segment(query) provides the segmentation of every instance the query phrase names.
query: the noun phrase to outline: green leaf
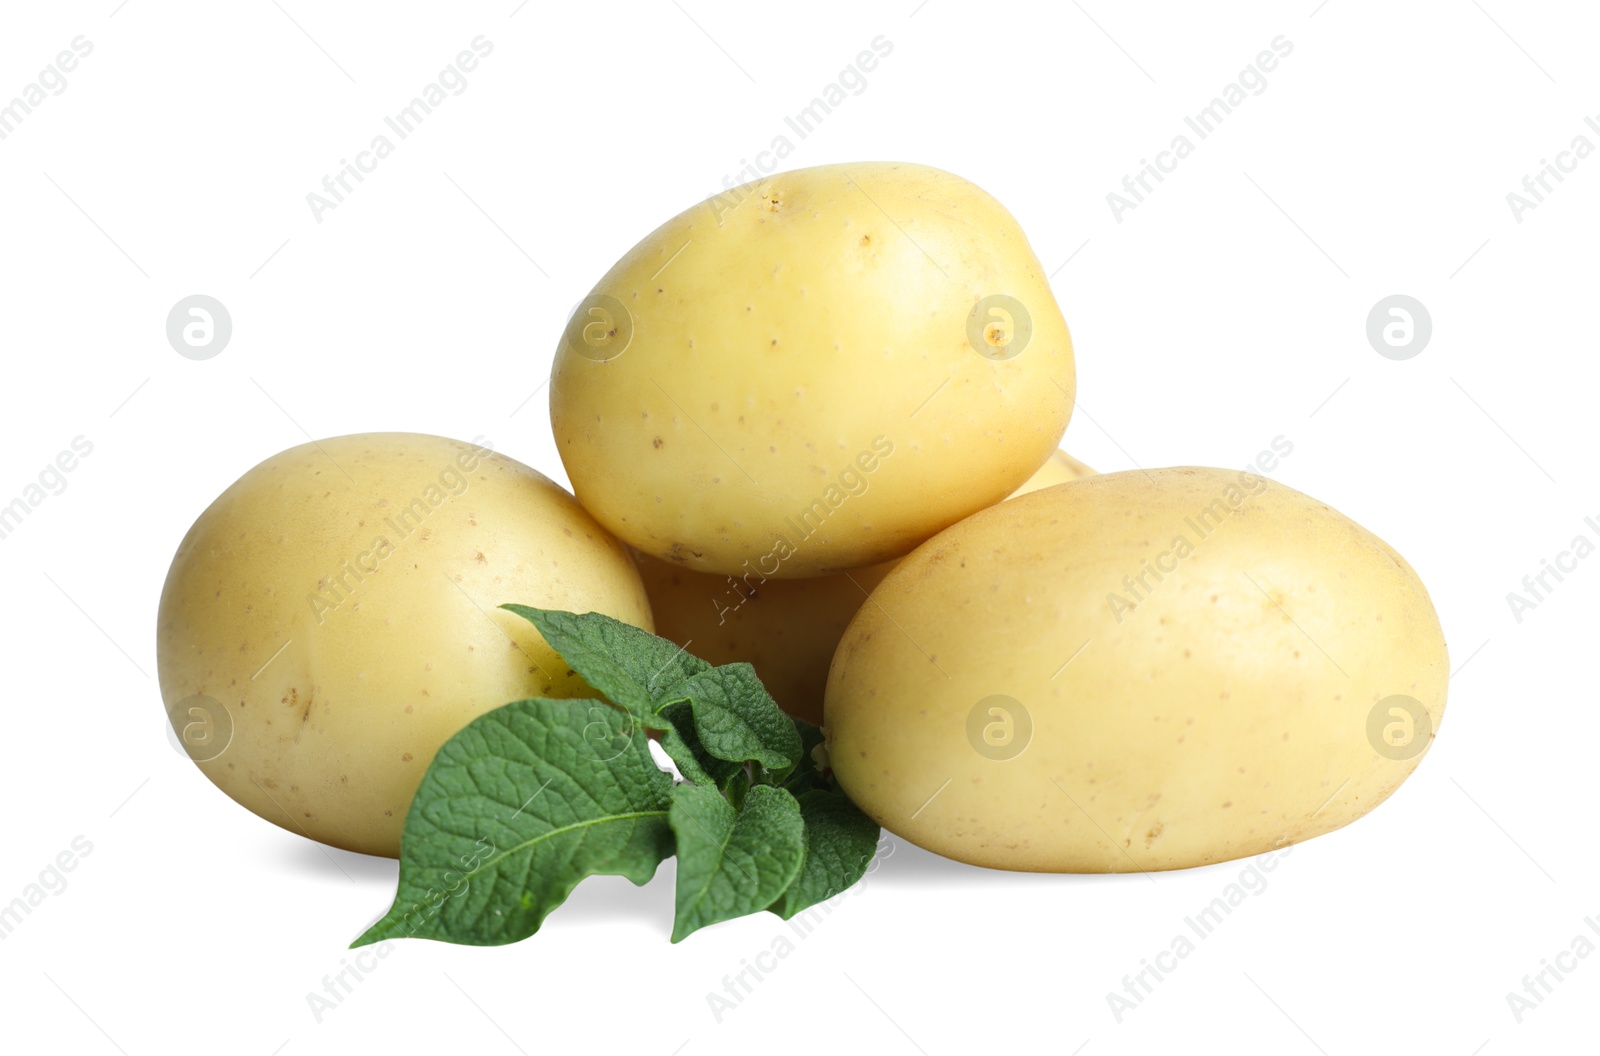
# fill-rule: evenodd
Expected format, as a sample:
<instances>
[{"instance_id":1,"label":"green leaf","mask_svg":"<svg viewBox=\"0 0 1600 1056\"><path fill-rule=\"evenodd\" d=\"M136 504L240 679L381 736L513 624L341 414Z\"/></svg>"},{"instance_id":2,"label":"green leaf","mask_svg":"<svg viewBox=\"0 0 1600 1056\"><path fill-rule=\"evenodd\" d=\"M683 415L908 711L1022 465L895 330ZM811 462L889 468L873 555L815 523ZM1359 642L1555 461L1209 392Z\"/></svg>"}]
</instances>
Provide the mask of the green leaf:
<instances>
[{"instance_id":1,"label":"green leaf","mask_svg":"<svg viewBox=\"0 0 1600 1056\"><path fill-rule=\"evenodd\" d=\"M663 710L687 700L693 715L693 736L680 717L671 723L680 736L663 740L665 746L686 777L699 783L710 777L720 785L731 772L704 764L702 755L740 764L751 760L771 769L788 769L799 761L801 743L793 721L778 708L749 663L712 666L664 639L600 613L574 614L510 604L501 607L531 621L550 646L584 679L616 704L648 723Z\"/></svg>"},{"instance_id":2,"label":"green leaf","mask_svg":"<svg viewBox=\"0 0 1600 1056\"><path fill-rule=\"evenodd\" d=\"M694 723L693 711L688 701L681 701L662 708L660 715L670 723L660 739L662 746L686 780L698 785L712 785L720 789L725 787L729 779L742 768L740 763L719 759L709 754L701 744Z\"/></svg>"},{"instance_id":3,"label":"green leaf","mask_svg":"<svg viewBox=\"0 0 1600 1056\"><path fill-rule=\"evenodd\" d=\"M819 756L825 758L824 737L821 728L795 718L794 724L801 741L801 755L796 764L791 767L764 775L767 779L765 783L777 784L798 797L813 789L830 787L830 776L819 763Z\"/></svg>"},{"instance_id":4,"label":"green leaf","mask_svg":"<svg viewBox=\"0 0 1600 1056\"><path fill-rule=\"evenodd\" d=\"M802 745L794 720L780 710L748 662L718 666L692 677L681 687L692 709L695 731L704 750L716 758L739 763L754 761L772 770L792 767L800 760Z\"/></svg>"},{"instance_id":5,"label":"green leaf","mask_svg":"<svg viewBox=\"0 0 1600 1056\"><path fill-rule=\"evenodd\" d=\"M753 786L739 812L713 788L679 784L674 790L669 822L677 839L678 865L673 943L704 927L761 910L771 905L801 871L804 854L804 830L799 803L787 792L771 786Z\"/></svg>"},{"instance_id":6,"label":"green leaf","mask_svg":"<svg viewBox=\"0 0 1600 1056\"><path fill-rule=\"evenodd\" d=\"M513 942L532 934L585 876L612 873L643 885L675 848L679 858L674 943L710 924L766 909L787 919L855 884L870 865L880 830L832 785L821 729L783 714L747 663L714 667L664 639L603 615L557 612L513 604L502 607L530 621L564 660L607 700L521 700L479 718L440 749L413 802L402 840L399 892L390 911L357 940L356 946L404 935L481 945ZM690 784L676 785L651 758L645 730L661 730L661 745Z\"/></svg>"},{"instance_id":7,"label":"green leaf","mask_svg":"<svg viewBox=\"0 0 1600 1056\"><path fill-rule=\"evenodd\" d=\"M531 699L515 702L479 717L440 748L413 800L402 835L399 887L393 907L353 945L411 936L475 945L498 945L526 938L588 875L621 875L640 885L649 881L661 861L672 854L673 779L654 764L642 731L627 715L599 701Z\"/></svg>"},{"instance_id":8,"label":"green leaf","mask_svg":"<svg viewBox=\"0 0 1600 1056\"><path fill-rule=\"evenodd\" d=\"M742 810L752 786L751 778L747 769L741 765L734 773L727 782L722 791L736 811Z\"/></svg>"},{"instance_id":9,"label":"green leaf","mask_svg":"<svg viewBox=\"0 0 1600 1056\"><path fill-rule=\"evenodd\" d=\"M799 796L799 805L804 825L805 849L801 871L795 880L771 906L771 911L787 919L850 888L864 875L876 851L881 828L840 793L814 789Z\"/></svg>"},{"instance_id":10,"label":"green leaf","mask_svg":"<svg viewBox=\"0 0 1600 1056\"><path fill-rule=\"evenodd\" d=\"M626 710L641 716L655 715L665 703L683 699L682 685L695 676L713 669L711 664L696 658L672 642L600 613L575 614L509 603L500 607L530 621L549 645L592 687Z\"/></svg>"}]
</instances>

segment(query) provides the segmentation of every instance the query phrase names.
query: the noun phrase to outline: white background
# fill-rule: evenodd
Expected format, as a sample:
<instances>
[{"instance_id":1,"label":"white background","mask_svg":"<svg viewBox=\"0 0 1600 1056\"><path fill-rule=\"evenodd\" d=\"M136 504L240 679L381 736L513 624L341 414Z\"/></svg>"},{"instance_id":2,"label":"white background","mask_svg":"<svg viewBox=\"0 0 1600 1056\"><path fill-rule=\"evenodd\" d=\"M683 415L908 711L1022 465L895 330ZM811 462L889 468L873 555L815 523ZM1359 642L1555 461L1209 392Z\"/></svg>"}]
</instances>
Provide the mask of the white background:
<instances>
[{"instance_id":1,"label":"white background","mask_svg":"<svg viewBox=\"0 0 1600 1056\"><path fill-rule=\"evenodd\" d=\"M496 1052L991 1052L1551 1053L1594 1049L1600 956L1585 960L1518 1024L1505 998L1600 916L1600 865L1590 819L1600 721L1593 671L1600 559L1586 560L1518 623L1505 596L1600 518L1595 472L1595 258L1600 160L1586 160L1519 222L1505 197L1600 115L1595 14L1583 5L1345 0L1235 4L755 4L338 4L101 2L7 7L0 31L0 103L84 34L94 52L0 143L0 347L5 369L0 502L10 502L79 434L95 451L0 547L7 735L0 904L18 896L78 835L94 849L0 945L0 1045L14 1051L298 1053L446 1048ZM997 195L1029 231L1075 333L1081 401L1065 447L1101 470L1174 464L1242 466L1281 433L1295 448L1274 475L1354 516L1406 555L1430 587L1452 650L1450 709L1432 753L1393 800L1351 827L1295 848L1256 893L1119 1024L1105 999L1243 871L1246 862L1147 877L1018 876L947 863L903 843L719 1023L706 997L787 930L775 916L747 917L669 945L672 865L644 890L612 878L587 882L531 941L492 950L403 941L319 1023L307 1002L393 895L395 864L322 849L237 808L173 748L154 680L154 609L170 555L194 516L246 467L312 437L381 429L492 437L499 449L560 479L541 387L566 314L612 261L659 222L716 190L880 34L894 50L783 165L894 158L953 169ZM481 33L494 54L336 209L315 220L305 198ZM1116 220L1106 198L1281 33L1294 51L1143 203ZM167 311L194 292L226 303L235 334L215 360L181 359L164 336ZM1423 353L1401 363L1378 356L1364 334L1369 309L1395 292L1421 299L1435 328Z\"/></svg>"}]
</instances>

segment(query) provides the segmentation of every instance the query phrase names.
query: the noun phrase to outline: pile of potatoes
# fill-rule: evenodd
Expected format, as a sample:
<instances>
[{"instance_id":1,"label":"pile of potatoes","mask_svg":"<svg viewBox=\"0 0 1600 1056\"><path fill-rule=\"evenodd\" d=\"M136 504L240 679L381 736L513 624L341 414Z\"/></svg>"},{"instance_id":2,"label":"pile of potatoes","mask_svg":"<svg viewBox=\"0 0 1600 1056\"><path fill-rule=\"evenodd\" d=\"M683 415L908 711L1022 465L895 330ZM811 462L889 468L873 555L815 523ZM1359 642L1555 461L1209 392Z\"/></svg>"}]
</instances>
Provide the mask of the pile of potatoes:
<instances>
[{"instance_id":1,"label":"pile of potatoes","mask_svg":"<svg viewBox=\"0 0 1600 1056\"><path fill-rule=\"evenodd\" d=\"M1075 403L1074 348L1042 267L1013 217L987 193L955 175L912 164L850 164L807 169L761 179L685 211L636 244L597 284L562 332L551 375L551 425L575 495L485 444L403 433L338 437L284 451L247 472L203 513L177 549L160 603L158 638L161 691L180 741L213 783L259 816L328 844L393 857L410 800L438 746L476 716L517 698L593 695L527 622L496 608L504 602L609 615L663 635L713 663L749 661L787 712L824 726L829 766L864 812L901 837L960 861L1007 869L1098 873L1179 868L1256 854L1344 826L1386 798L1415 767L1442 719L1449 663L1437 616L1415 571L1383 541L1326 505L1253 472L1192 467L1097 474L1058 449Z\"/></svg>"}]
</instances>

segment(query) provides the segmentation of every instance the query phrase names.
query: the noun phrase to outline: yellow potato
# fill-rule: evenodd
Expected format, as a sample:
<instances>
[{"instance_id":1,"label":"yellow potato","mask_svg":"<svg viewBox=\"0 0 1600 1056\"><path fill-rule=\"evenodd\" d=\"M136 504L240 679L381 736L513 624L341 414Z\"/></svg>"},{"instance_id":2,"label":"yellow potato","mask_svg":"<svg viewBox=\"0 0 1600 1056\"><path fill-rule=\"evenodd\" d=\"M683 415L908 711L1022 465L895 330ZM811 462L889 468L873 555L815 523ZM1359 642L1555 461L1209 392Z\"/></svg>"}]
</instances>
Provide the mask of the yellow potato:
<instances>
[{"instance_id":1,"label":"yellow potato","mask_svg":"<svg viewBox=\"0 0 1600 1056\"><path fill-rule=\"evenodd\" d=\"M573 316L554 359L550 400L554 436L578 498L600 523L640 550L695 571L739 576L750 566L766 578L799 578L860 567L903 555L930 535L1012 492L1043 464L1064 433L1072 408L1075 380L1071 339L1042 268L1013 217L987 193L955 175L913 164L872 163L823 166L764 178L686 210L637 244L603 277Z\"/></svg>"},{"instance_id":2,"label":"yellow potato","mask_svg":"<svg viewBox=\"0 0 1600 1056\"><path fill-rule=\"evenodd\" d=\"M755 573L740 577L698 573L635 551L656 622L656 632L715 664L750 662L778 704L790 714L815 724L822 721L824 691L832 656L847 625L870 592L896 564L893 560L846 573L796 580L764 579ZM1090 468L1060 450L1013 495L1019 495L1094 473Z\"/></svg>"},{"instance_id":3,"label":"yellow potato","mask_svg":"<svg viewBox=\"0 0 1600 1056\"><path fill-rule=\"evenodd\" d=\"M591 519L565 491L532 469L475 444L417 434L367 434L299 446L264 461L233 484L202 514L178 548L163 591L157 628L161 692L179 736L204 773L233 799L270 821L330 845L395 857L410 799L441 744L476 716L510 701L532 696L577 697L589 691L526 621L496 608L503 603L603 613L648 629L652 626L643 587L624 549Z\"/></svg>"},{"instance_id":4,"label":"yellow potato","mask_svg":"<svg viewBox=\"0 0 1600 1056\"><path fill-rule=\"evenodd\" d=\"M831 765L842 786L863 810L896 834L937 853L978 865L1031 871L1114 872L1179 868L1253 855L1340 828L1384 801L1417 765L1442 717L1449 671L1445 643L1429 596L1411 567L1380 539L1319 501L1245 471L1177 468L1108 474L1053 487L978 513L915 550L884 580L848 628L834 658L825 700Z\"/></svg>"},{"instance_id":5,"label":"yellow potato","mask_svg":"<svg viewBox=\"0 0 1600 1056\"><path fill-rule=\"evenodd\" d=\"M1064 483L1085 477L1095 475L1095 470L1063 450L1057 450L1038 471L1006 498L1013 499L1057 484Z\"/></svg>"}]
</instances>

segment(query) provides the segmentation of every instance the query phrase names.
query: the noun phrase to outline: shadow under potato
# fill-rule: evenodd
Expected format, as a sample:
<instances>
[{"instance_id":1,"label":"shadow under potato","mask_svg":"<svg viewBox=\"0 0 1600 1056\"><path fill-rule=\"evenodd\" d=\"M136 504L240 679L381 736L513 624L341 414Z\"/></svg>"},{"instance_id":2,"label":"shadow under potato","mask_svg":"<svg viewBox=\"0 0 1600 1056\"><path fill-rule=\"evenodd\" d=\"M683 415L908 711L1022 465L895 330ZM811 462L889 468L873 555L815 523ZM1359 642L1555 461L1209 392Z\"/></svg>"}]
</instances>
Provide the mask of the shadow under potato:
<instances>
[{"instance_id":1,"label":"shadow under potato","mask_svg":"<svg viewBox=\"0 0 1600 1056\"><path fill-rule=\"evenodd\" d=\"M888 842L880 847L878 861L864 880L868 886L907 889L924 888L960 888L993 887L998 883L1075 884L1135 882L1149 883L1148 875L1139 872L1092 874L1049 873L1001 870L966 864L923 849L905 840L885 834Z\"/></svg>"},{"instance_id":2,"label":"shadow under potato","mask_svg":"<svg viewBox=\"0 0 1600 1056\"><path fill-rule=\"evenodd\" d=\"M387 857L364 854L324 845L302 837L295 837L291 836L291 844L278 859L290 869L305 876L320 879L349 880L364 884L371 884L393 888L398 879L398 861Z\"/></svg>"},{"instance_id":3,"label":"shadow under potato","mask_svg":"<svg viewBox=\"0 0 1600 1056\"><path fill-rule=\"evenodd\" d=\"M885 890L994 889L997 884L1062 884L1149 882L1145 875L1135 872L1119 874L1069 874L1014 872L969 865L932 853L886 833L876 864L861 883L863 887ZM676 861L667 859L650 882L641 888L618 876L587 877L547 919L540 930L624 923L670 934L675 911ZM326 846L304 839L294 839L286 852L275 857L291 870L308 878L355 883L391 891L398 880L398 861L386 857L366 855ZM373 923L387 913L386 904Z\"/></svg>"}]
</instances>

